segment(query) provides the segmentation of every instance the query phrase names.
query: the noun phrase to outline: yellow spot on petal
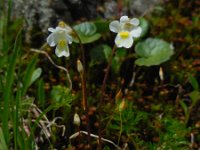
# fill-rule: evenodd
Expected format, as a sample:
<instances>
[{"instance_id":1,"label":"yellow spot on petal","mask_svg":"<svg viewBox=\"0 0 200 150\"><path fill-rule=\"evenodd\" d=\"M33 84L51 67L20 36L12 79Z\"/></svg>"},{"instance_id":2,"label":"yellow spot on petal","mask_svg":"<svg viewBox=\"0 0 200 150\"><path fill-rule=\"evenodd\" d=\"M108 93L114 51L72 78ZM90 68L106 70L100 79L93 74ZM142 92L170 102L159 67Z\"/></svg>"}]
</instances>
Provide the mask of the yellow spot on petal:
<instances>
[{"instance_id":1,"label":"yellow spot on petal","mask_svg":"<svg viewBox=\"0 0 200 150\"><path fill-rule=\"evenodd\" d=\"M58 43L58 45L62 48L66 47L67 43L67 41L65 40L60 40Z\"/></svg>"},{"instance_id":2,"label":"yellow spot on petal","mask_svg":"<svg viewBox=\"0 0 200 150\"><path fill-rule=\"evenodd\" d=\"M66 26L65 22L61 21L58 23L59 28L60 27L63 28L67 27Z\"/></svg>"},{"instance_id":3,"label":"yellow spot on petal","mask_svg":"<svg viewBox=\"0 0 200 150\"><path fill-rule=\"evenodd\" d=\"M123 31L119 33L119 34L121 38L125 39L129 37L130 33L126 31Z\"/></svg>"}]
</instances>

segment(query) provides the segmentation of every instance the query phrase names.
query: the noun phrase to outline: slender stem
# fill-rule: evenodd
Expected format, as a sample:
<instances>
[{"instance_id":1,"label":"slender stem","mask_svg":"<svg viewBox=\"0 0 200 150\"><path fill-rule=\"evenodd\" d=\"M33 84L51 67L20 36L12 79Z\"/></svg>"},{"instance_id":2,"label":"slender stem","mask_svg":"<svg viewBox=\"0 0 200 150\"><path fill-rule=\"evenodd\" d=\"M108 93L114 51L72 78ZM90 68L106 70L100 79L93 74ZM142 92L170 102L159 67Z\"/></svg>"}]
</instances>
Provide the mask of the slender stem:
<instances>
[{"instance_id":1,"label":"slender stem","mask_svg":"<svg viewBox=\"0 0 200 150\"><path fill-rule=\"evenodd\" d=\"M81 75L82 90L82 100L83 108L85 112L86 116L87 127L88 135L88 143L90 146L90 127L89 122L88 107L86 93L86 84L84 76L84 69L83 72Z\"/></svg>"},{"instance_id":2,"label":"slender stem","mask_svg":"<svg viewBox=\"0 0 200 150\"><path fill-rule=\"evenodd\" d=\"M118 6L118 17L120 17L122 13L123 4L122 0L118 0L117 2Z\"/></svg>"},{"instance_id":3,"label":"slender stem","mask_svg":"<svg viewBox=\"0 0 200 150\"><path fill-rule=\"evenodd\" d=\"M120 118L120 130L118 140L118 145L119 145L122 132L122 124L123 126L122 118L121 111L119 112Z\"/></svg>"},{"instance_id":4,"label":"slender stem","mask_svg":"<svg viewBox=\"0 0 200 150\"><path fill-rule=\"evenodd\" d=\"M69 87L71 91L72 89L72 83L68 70L65 68L56 64L55 63L48 54L47 52L35 49L31 49L31 51L43 54L47 57L52 64L57 68L65 71L67 75L68 83L69 81Z\"/></svg>"},{"instance_id":5,"label":"slender stem","mask_svg":"<svg viewBox=\"0 0 200 150\"><path fill-rule=\"evenodd\" d=\"M82 89L82 103L84 111L86 111L87 107L86 94L86 88L84 83L84 79L83 75L81 75L81 79Z\"/></svg>"},{"instance_id":6,"label":"slender stem","mask_svg":"<svg viewBox=\"0 0 200 150\"><path fill-rule=\"evenodd\" d=\"M86 76L85 72L86 68L85 57L85 53L83 45L80 38L76 32L76 35L78 38L80 44L81 50L82 60L83 66L83 70L81 74L82 91L82 95L83 107L84 111L87 113L88 107L87 99L87 95L86 92L87 94L86 90L87 92L86 87ZM88 115L86 114L87 119L89 120L88 117ZM89 130L88 133L90 133Z\"/></svg>"},{"instance_id":7,"label":"slender stem","mask_svg":"<svg viewBox=\"0 0 200 150\"><path fill-rule=\"evenodd\" d=\"M86 81L86 75L85 71L86 69L85 54L84 48L80 38L76 31L72 28L73 31L76 36L77 37L80 44L81 52L83 67L83 73L81 74L82 90L83 102L84 110L86 114L87 125L88 137L88 144L90 144L90 127L89 122L88 107L87 96Z\"/></svg>"},{"instance_id":8,"label":"slender stem","mask_svg":"<svg viewBox=\"0 0 200 150\"><path fill-rule=\"evenodd\" d=\"M101 137L102 139L101 130L102 127L101 122L102 112L101 110L103 109L101 109L105 94L106 84L108 77L112 62L112 60L114 56L116 48L116 45L114 45L112 51L111 55L108 62L108 66L107 66L105 74L102 85L101 90L101 95L99 105L99 149L101 150L102 148L102 141Z\"/></svg>"},{"instance_id":9,"label":"slender stem","mask_svg":"<svg viewBox=\"0 0 200 150\"><path fill-rule=\"evenodd\" d=\"M86 92L87 94L86 90L87 92L86 87L86 76L85 72L86 68L85 55L85 53L83 45L79 36L76 32L77 31L74 31L79 41L81 49L81 53L82 57L81 55L82 59L83 67L83 71L81 75L82 88L83 102L84 109L86 112L88 108L87 99L86 94L87 96Z\"/></svg>"}]
</instances>

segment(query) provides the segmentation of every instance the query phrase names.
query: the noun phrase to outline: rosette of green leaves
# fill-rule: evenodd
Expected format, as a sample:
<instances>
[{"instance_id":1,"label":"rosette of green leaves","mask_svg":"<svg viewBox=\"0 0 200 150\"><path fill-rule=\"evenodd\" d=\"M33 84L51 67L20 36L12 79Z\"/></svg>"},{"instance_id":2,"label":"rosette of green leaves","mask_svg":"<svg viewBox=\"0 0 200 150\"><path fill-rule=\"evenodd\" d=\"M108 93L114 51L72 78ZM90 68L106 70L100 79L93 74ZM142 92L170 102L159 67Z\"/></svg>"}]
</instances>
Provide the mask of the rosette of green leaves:
<instances>
[{"instance_id":1,"label":"rosette of green leaves","mask_svg":"<svg viewBox=\"0 0 200 150\"><path fill-rule=\"evenodd\" d=\"M137 55L139 58L136 59L135 64L139 66L147 66L159 65L164 62L165 62L170 59L170 58L174 53L173 46L169 43L163 40L156 38L149 38L142 42L138 42L135 48L135 51Z\"/></svg>"},{"instance_id":2,"label":"rosette of green leaves","mask_svg":"<svg viewBox=\"0 0 200 150\"><path fill-rule=\"evenodd\" d=\"M99 33L97 33L97 29L95 24L91 22L84 22L80 24L74 26L74 29L78 35L81 41L81 43L85 44L87 43L91 43L97 40L101 37L101 34ZM78 43L80 42L79 39L75 38L74 41Z\"/></svg>"}]
</instances>

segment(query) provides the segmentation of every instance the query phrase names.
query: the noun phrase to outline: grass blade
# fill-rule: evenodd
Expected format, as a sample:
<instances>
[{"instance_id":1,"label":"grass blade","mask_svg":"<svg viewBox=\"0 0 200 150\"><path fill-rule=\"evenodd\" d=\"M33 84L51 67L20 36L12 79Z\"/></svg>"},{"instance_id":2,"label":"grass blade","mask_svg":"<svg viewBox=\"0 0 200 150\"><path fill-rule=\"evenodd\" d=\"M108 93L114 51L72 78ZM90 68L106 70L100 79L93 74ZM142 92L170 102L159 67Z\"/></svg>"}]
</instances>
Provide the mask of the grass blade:
<instances>
[{"instance_id":1,"label":"grass blade","mask_svg":"<svg viewBox=\"0 0 200 150\"><path fill-rule=\"evenodd\" d=\"M45 101L45 93L44 86L44 82L41 78L41 80L39 80L38 85L38 103L43 107L44 107Z\"/></svg>"},{"instance_id":2,"label":"grass blade","mask_svg":"<svg viewBox=\"0 0 200 150\"><path fill-rule=\"evenodd\" d=\"M5 138L6 143L9 144L9 127L8 129L9 124L8 123L10 111L9 108L10 108L9 106L11 98L12 92L12 87L14 79L15 68L18 54L18 52L20 48L18 45L19 43L19 37L21 33L21 31L20 29L16 38L14 46L12 55L11 56L7 71L6 79L6 83L5 88L3 93L4 101L3 119L3 130Z\"/></svg>"},{"instance_id":3,"label":"grass blade","mask_svg":"<svg viewBox=\"0 0 200 150\"><path fill-rule=\"evenodd\" d=\"M34 57L29 64L25 72L25 74L23 84L22 92L22 96L24 96L27 91L27 90L30 85L33 72L34 72L37 61L37 57Z\"/></svg>"},{"instance_id":4,"label":"grass blade","mask_svg":"<svg viewBox=\"0 0 200 150\"><path fill-rule=\"evenodd\" d=\"M5 141L4 136L4 135L1 128L0 129L0 150L8 150L8 148Z\"/></svg>"}]
</instances>

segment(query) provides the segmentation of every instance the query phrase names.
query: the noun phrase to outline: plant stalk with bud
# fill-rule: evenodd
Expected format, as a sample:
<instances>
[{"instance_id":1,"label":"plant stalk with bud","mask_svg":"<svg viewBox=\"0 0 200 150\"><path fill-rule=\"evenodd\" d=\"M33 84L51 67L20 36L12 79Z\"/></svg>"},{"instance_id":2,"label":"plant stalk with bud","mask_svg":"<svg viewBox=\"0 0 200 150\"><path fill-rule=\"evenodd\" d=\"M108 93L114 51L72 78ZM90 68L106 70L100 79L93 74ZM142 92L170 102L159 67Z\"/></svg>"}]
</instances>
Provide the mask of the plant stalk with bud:
<instances>
[{"instance_id":1,"label":"plant stalk with bud","mask_svg":"<svg viewBox=\"0 0 200 150\"><path fill-rule=\"evenodd\" d=\"M102 129L101 122L101 118L102 114L101 109L105 94L106 84L110 70L112 62L116 49L116 47L121 48L119 47L129 48L133 45L134 39L132 38L137 38L141 35L142 31L142 29L139 25L140 21L136 18L131 19L127 16L122 16L120 19L120 21L116 20L111 22L109 25L110 30L115 33L117 33L117 35L115 39L115 44L113 47L111 55L109 60L108 63L102 85L101 90L101 95L99 105L99 116L100 120L99 129L99 149L102 149L102 142L101 137L102 139L101 132L101 127Z\"/></svg>"}]
</instances>

